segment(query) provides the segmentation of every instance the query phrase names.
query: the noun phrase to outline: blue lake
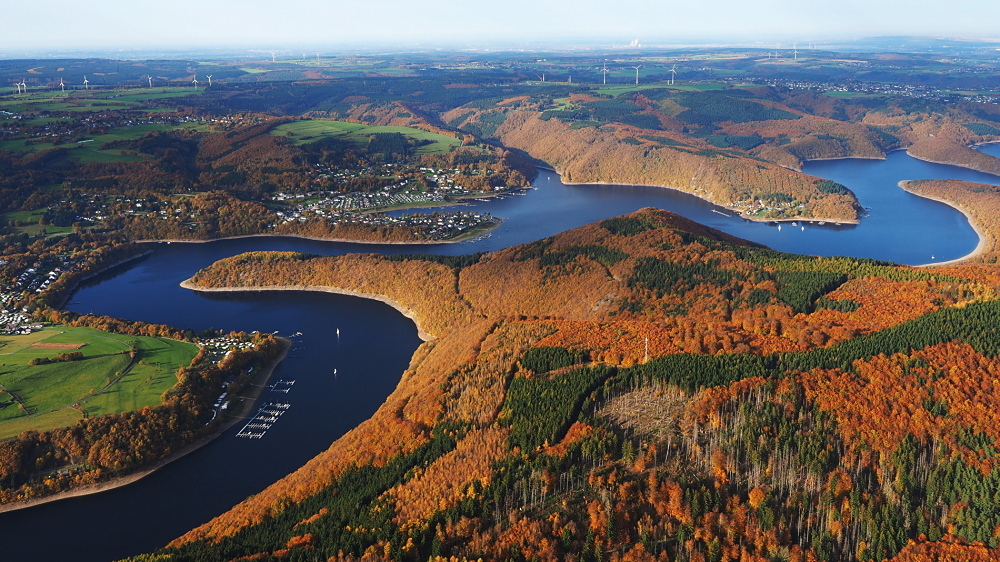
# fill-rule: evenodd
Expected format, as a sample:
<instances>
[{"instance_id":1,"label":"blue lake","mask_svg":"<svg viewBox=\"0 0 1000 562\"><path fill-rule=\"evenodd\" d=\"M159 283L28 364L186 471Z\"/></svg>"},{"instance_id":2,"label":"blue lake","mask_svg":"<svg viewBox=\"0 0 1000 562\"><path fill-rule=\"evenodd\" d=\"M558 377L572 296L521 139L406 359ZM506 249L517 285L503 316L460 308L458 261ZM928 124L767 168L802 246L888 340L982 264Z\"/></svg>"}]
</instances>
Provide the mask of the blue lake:
<instances>
[{"instance_id":1,"label":"blue lake","mask_svg":"<svg viewBox=\"0 0 1000 562\"><path fill-rule=\"evenodd\" d=\"M526 195L470 204L469 208L493 213L506 221L486 239L460 244L420 245L364 245L262 237L193 244L151 244L154 254L106 273L83 285L66 308L77 312L102 314L201 330L208 327L252 331L302 332L287 359L276 370L274 378L297 380L289 394L262 394L262 399L291 403L291 407L260 441L235 438L238 426L216 440L133 485L96 495L76 498L0 515L4 560L110 560L156 549L299 467L374 412L397 383L419 341L413 324L383 303L323 293L261 293L201 294L179 288L178 283L218 259L250 250L291 250L330 255L354 252L458 254L491 251L549 236L584 224L651 206L665 208L726 232L785 251L818 255L845 255L919 264L958 258L972 251L978 240L964 216L948 206L907 194L897 187L899 180L945 178L997 183L1000 178L953 167L923 163L897 151L884 161L844 160L808 163L805 172L840 182L853 190L870 213L859 225L804 225L805 229L748 221L719 213L727 211L680 192L652 187L563 185L555 174L543 171ZM1000 145L983 149L1000 156Z\"/></svg>"}]
</instances>

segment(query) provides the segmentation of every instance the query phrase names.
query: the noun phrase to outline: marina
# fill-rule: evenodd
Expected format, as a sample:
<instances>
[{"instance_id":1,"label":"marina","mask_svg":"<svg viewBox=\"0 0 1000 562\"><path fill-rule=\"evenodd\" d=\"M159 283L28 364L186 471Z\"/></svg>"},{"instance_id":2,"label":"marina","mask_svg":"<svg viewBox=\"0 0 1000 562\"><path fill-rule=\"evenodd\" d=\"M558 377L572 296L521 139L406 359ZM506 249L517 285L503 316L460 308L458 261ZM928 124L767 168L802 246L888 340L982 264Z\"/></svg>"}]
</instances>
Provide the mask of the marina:
<instances>
[{"instance_id":1,"label":"marina","mask_svg":"<svg viewBox=\"0 0 1000 562\"><path fill-rule=\"evenodd\" d=\"M253 439L261 439L278 419L283 414L290 408L290 404L284 403L264 403L258 411L236 435L238 437Z\"/></svg>"},{"instance_id":2,"label":"marina","mask_svg":"<svg viewBox=\"0 0 1000 562\"><path fill-rule=\"evenodd\" d=\"M291 387L295 384L296 380L279 380L272 383L269 387L272 392L278 392L287 394L291 389Z\"/></svg>"}]
</instances>

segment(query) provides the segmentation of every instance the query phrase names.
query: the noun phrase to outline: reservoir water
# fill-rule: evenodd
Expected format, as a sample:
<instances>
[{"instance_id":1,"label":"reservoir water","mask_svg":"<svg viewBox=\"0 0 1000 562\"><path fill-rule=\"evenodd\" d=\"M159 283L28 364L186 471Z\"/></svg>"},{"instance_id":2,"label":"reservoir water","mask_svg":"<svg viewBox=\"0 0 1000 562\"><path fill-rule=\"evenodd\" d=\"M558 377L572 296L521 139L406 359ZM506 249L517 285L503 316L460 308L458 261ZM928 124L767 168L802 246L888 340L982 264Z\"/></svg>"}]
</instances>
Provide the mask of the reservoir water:
<instances>
[{"instance_id":1,"label":"reservoir water","mask_svg":"<svg viewBox=\"0 0 1000 562\"><path fill-rule=\"evenodd\" d=\"M1000 178L957 168L919 162L898 151L884 161L844 160L808 163L805 172L843 183L853 190L870 213L859 225L805 225L794 227L746 221L693 197L663 188L618 186L564 186L552 172L542 172L526 195L473 203L468 209L487 211L506 220L489 238L462 244L420 245L365 245L263 237L194 244L154 244L152 255L100 275L81 287L66 308L77 312L101 314L195 329L261 330L287 335L300 332L288 357L276 370L272 378L297 381L288 394L263 392L261 400L286 402L292 405L260 441L234 437L239 427L135 484L100 494L70 499L0 515L3 560L112 560L156 549L294 470L372 414L397 383L419 341L414 324L383 303L324 293L268 293L200 294L180 288L178 283L218 259L251 250L291 250L330 255L354 252L459 254L493 250L538 239L584 224L651 206L668 209L710 226L785 251L818 255L849 255L916 264L953 259L971 252L978 240L965 217L948 206L904 193L896 184L903 179L953 178L997 184ZM983 150L1000 156L1000 146L990 146Z\"/></svg>"}]
</instances>

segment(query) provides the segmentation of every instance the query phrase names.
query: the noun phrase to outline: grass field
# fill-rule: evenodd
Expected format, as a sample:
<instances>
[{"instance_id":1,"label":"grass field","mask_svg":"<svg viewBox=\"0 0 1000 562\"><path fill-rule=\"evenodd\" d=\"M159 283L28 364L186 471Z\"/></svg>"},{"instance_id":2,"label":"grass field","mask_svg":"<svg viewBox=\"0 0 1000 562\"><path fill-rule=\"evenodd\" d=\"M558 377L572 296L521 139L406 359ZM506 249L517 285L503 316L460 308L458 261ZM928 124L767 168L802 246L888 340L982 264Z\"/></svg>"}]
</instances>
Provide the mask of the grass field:
<instances>
[{"instance_id":1,"label":"grass field","mask_svg":"<svg viewBox=\"0 0 1000 562\"><path fill-rule=\"evenodd\" d=\"M21 211L8 213L0 215L0 222L6 224L10 221L15 221L20 220L23 226L17 227L13 227L17 232L35 236L45 233L49 235L58 234L63 234L74 231L72 226L63 227L52 225L41 225L37 222L44 216L46 209L42 208L31 211ZM60 186L50 186L49 189L60 189Z\"/></svg>"},{"instance_id":2,"label":"grass field","mask_svg":"<svg viewBox=\"0 0 1000 562\"><path fill-rule=\"evenodd\" d=\"M0 101L0 109L19 112L58 111L79 112L90 112L114 109L123 109L134 108L150 101L201 94L203 90L195 90L189 87L170 87L166 88L115 90L82 90L65 91L31 91L27 94L13 95Z\"/></svg>"},{"instance_id":3,"label":"grass field","mask_svg":"<svg viewBox=\"0 0 1000 562\"><path fill-rule=\"evenodd\" d=\"M593 92L607 95L616 96L626 93L635 92L639 92L650 89L667 89L689 91L699 91L725 89L726 85L722 84L698 84L688 85L677 83L672 86L664 82L654 84L638 85L633 84L629 85L603 85L594 89Z\"/></svg>"},{"instance_id":4,"label":"grass field","mask_svg":"<svg viewBox=\"0 0 1000 562\"><path fill-rule=\"evenodd\" d=\"M0 337L0 384L6 392L0 393L0 439L12 437L27 429L40 431L70 425L85 414L91 417L134 410L158 404L162 393L176 383L176 372L178 368L189 364L199 350L196 345L169 339L112 334L94 329L54 326L30 335ZM39 365L28 365L36 357L54 358L57 354L74 351L74 347L83 344L75 350L83 353L84 359ZM133 360L127 352L134 347L137 352ZM31 347L34 344L45 344L51 348Z\"/></svg>"},{"instance_id":5,"label":"grass field","mask_svg":"<svg viewBox=\"0 0 1000 562\"><path fill-rule=\"evenodd\" d=\"M305 144L332 137L350 141L362 146L368 144L369 136L378 133L399 133L407 137L422 141L430 141L430 143L419 147L416 154L428 154L445 153L460 145L460 140L449 136L410 127L394 126L371 126L340 121L314 120L306 120L281 125L272 129L272 135L285 136L298 145Z\"/></svg>"},{"instance_id":6,"label":"grass field","mask_svg":"<svg viewBox=\"0 0 1000 562\"><path fill-rule=\"evenodd\" d=\"M139 153L134 155L130 153L121 154L121 150L117 149L102 150L98 148L109 142L132 140L138 139L151 132L160 132L183 129L207 129L204 125L193 123L184 123L179 125L159 124L146 124L116 128L105 134L88 136L83 142L61 144L60 147L66 149L69 157L82 163L97 162L141 161L151 156ZM35 153L50 149L56 146L45 137L41 137L30 145L25 138L4 141L0 141L0 151L20 152L25 151Z\"/></svg>"}]
</instances>

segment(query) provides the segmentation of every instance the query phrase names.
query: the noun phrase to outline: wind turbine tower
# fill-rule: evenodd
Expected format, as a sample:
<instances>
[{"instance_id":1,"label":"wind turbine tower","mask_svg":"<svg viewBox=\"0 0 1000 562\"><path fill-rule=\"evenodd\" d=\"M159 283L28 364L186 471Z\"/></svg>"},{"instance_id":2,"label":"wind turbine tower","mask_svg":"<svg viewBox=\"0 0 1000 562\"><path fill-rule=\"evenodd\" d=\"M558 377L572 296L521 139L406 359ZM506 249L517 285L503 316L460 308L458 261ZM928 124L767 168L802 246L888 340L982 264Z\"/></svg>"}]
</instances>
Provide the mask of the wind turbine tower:
<instances>
[{"instance_id":1,"label":"wind turbine tower","mask_svg":"<svg viewBox=\"0 0 1000 562\"><path fill-rule=\"evenodd\" d=\"M797 43L793 43L793 60L797 60Z\"/></svg>"},{"instance_id":2,"label":"wind turbine tower","mask_svg":"<svg viewBox=\"0 0 1000 562\"><path fill-rule=\"evenodd\" d=\"M276 62L276 55L275 51L273 51L271 52L272 56L272 62Z\"/></svg>"},{"instance_id":3,"label":"wind turbine tower","mask_svg":"<svg viewBox=\"0 0 1000 562\"><path fill-rule=\"evenodd\" d=\"M669 85L674 85L675 78L676 74L676 65L673 65L672 69L670 71L671 75L671 79L670 80Z\"/></svg>"},{"instance_id":4,"label":"wind turbine tower","mask_svg":"<svg viewBox=\"0 0 1000 562\"><path fill-rule=\"evenodd\" d=\"M27 86L24 78L22 78L22 81L20 85L23 89L25 94L26 92L27 94Z\"/></svg>"},{"instance_id":5,"label":"wind turbine tower","mask_svg":"<svg viewBox=\"0 0 1000 562\"><path fill-rule=\"evenodd\" d=\"M15 82L15 87L16 85L18 92L16 93L20 94L22 93L21 90L21 83L17 82Z\"/></svg>"},{"instance_id":6,"label":"wind turbine tower","mask_svg":"<svg viewBox=\"0 0 1000 562\"><path fill-rule=\"evenodd\" d=\"M606 85L606 79L608 71L608 70L605 63L602 69L603 75L603 84Z\"/></svg>"},{"instance_id":7,"label":"wind turbine tower","mask_svg":"<svg viewBox=\"0 0 1000 562\"><path fill-rule=\"evenodd\" d=\"M212 85L212 75L207 75L208 81L208 86L211 87Z\"/></svg>"},{"instance_id":8,"label":"wind turbine tower","mask_svg":"<svg viewBox=\"0 0 1000 562\"><path fill-rule=\"evenodd\" d=\"M635 84L638 85L639 83L639 69L640 69L642 65L639 65L635 67L636 73Z\"/></svg>"},{"instance_id":9,"label":"wind turbine tower","mask_svg":"<svg viewBox=\"0 0 1000 562\"><path fill-rule=\"evenodd\" d=\"M198 85L198 82L195 74L195 77L193 77L193 81L192 82L195 89L197 89Z\"/></svg>"},{"instance_id":10,"label":"wind turbine tower","mask_svg":"<svg viewBox=\"0 0 1000 562\"><path fill-rule=\"evenodd\" d=\"M85 86L85 89L89 90L89 81L85 74L83 82Z\"/></svg>"},{"instance_id":11,"label":"wind turbine tower","mask_svg":"<svg viewBox=\"0 0 1000 562\"><path fill-rule=\"evenodd\" d=\"M148 79L149 87L152 88L152 79L151 75L148 75L147 77Z\"/></svg>"},{"instance_id":12,"label":"wind turbine tower","mask_svg":"<svg viewBox=\"0 0 1000 562\"><path fill-rule=\"evenodd\" d=\"M62 78L60 78L60 87L61 91L65 91L65 86Z\"/></svg>"}]
</instances>

